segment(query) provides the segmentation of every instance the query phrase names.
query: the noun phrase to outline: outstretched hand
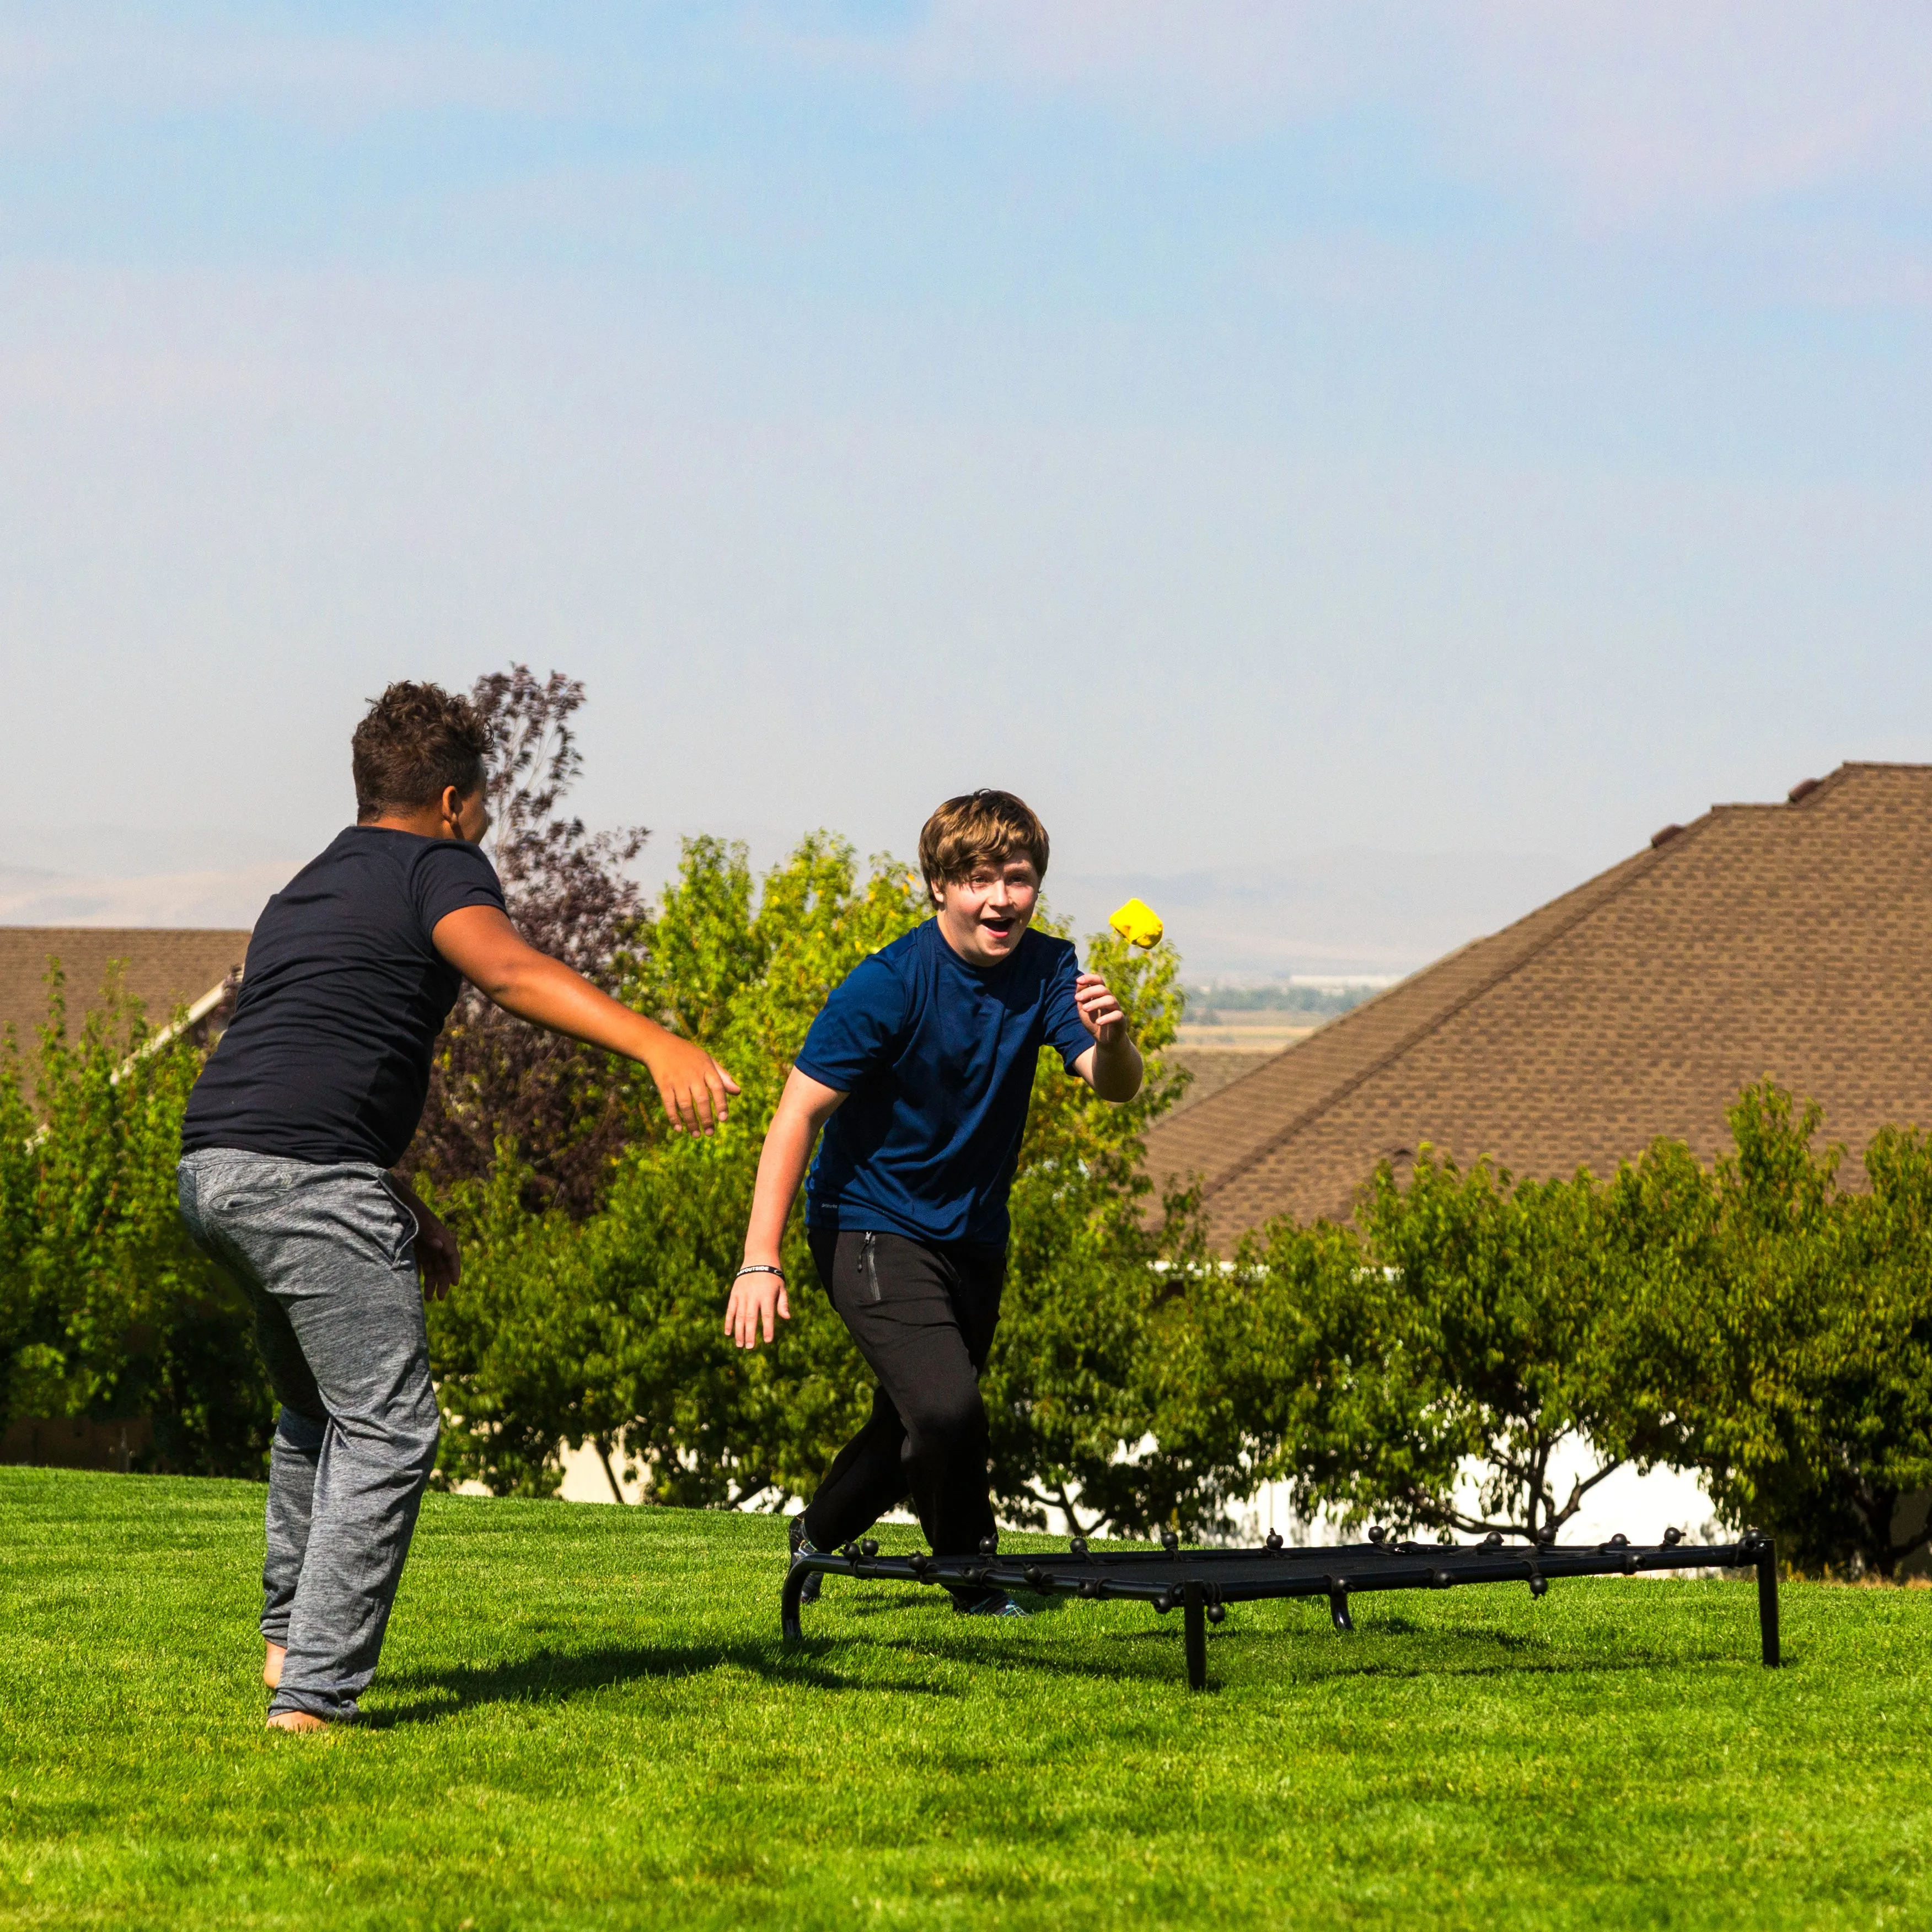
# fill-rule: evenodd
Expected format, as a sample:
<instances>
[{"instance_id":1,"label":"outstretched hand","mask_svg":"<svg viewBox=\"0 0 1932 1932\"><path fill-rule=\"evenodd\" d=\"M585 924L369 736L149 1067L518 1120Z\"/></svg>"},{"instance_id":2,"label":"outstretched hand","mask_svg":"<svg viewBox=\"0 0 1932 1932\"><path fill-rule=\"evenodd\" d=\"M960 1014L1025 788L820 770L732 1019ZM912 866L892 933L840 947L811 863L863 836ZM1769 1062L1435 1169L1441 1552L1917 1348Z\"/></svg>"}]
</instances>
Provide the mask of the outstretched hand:
<instances>
[{"instance_id":1,"label":"outstretched hand","mask_svg":"<svg viewBox=\"0 0 1932 1932\"><path fill-rule=\"evenodd\" d=\"M1100 975L1085 972L1077 977L1076 992L1076 1008L1083 1024L1100 1046L1110 1048L1127 1036L1127 1019L1123 1010Z\"/></svg>"},{"instance_id":2,"label":"outstretched hand","mask_svg":"<svg viewBox=\"0 0 1932 1932\"><path fill-rule=\"evenodd\" d=\"M706 1050L676 1035L664 1033L654 1040L645 1058L673 1130L710 1134L728 1118L728 1096L740 1093L739 1085Z\"/></svg>"}]
</instances>

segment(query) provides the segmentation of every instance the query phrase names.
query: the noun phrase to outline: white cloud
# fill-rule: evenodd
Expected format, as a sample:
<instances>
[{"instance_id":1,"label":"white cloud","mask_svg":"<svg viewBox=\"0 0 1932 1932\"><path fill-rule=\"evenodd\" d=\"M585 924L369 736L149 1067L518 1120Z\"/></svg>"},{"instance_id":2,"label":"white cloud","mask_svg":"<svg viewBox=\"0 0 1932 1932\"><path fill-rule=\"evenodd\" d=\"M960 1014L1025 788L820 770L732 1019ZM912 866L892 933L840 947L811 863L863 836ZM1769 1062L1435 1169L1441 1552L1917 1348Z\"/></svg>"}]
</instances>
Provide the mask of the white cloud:
<instances>
[{"instance_id":1,"label":"white cloud","mask_svg":"<svg viewBox=\"0 0 1932 1932\"><path fill-rule=\"evenodd\" d=\"M1154 0L936 0L910 31L898 35L802 34L794 25L764 26L758 43L771 52L889 76L927 100L992 89L1114 110L1196 146L1247 142L1291 125L1351 114L1386 122L1449 171L1548 193L1571 216L1591 225L1622 226L1720 217L1762 200L1882 176L1921 192L1932 136L1932 12L1912 4L1742 4L1742 0L1604 0L1558 7L1527 0L1438 8L1369 0L1344 8L1292 0L1195 0L1184 8Z\"/></svg>"},{"instance_id":2,"label":"white cloud","mask_svg":"<svg viewBox=\"0 0 1932 1932\"><path fill-rule=\"evenodd\" d=\"M1520 0L1496 0L1462 16L1456 122L1461 137L1504 165L1526 161L1540 167L1583 215L1617 224L1721 216L1767 200L1886 177L1922 192L1932 132L1932 14L1918 5L1739 4L1739 0L1634 0L1557 8Z\"/></svg>"},{"instance_id":3,"label":"white cloud","mask_svg":"<svg viewBox=\"0 0 1932 1932\"><path fill-rule=\"evenodd\" d=\"M376 118L456 109L508 117L565 116L592 102L627 120L660 87L701 89L762 64L884 82L932 112L950 112L1000 95L1112 112L1192 148L1249 142L1294 125L1352 118L1449 172L1546 192L1577 220L1615 226L1718 218L1766 200L1880 178L1921 200L1932 153L1932 11L1906 0L1872 0L1853 9L1813 0L1475 0L1453 7L1364 0L1343 7L1295 0L934 0L908 25L867 31L802 25L800 10L756 0L723 26L697 19L519 42L459 14L425 28L286 32L178 10L159 28L72 8L32 27L0 29L0 131L103 109L110 114L238 111L341 129Z\"/></svg>"},{"instance_id":4,"label":"white cloud","mask_svg":"<svg viewBox=\"0 0 1932 1932\"><path fill-rule=\"evenodd\" d=\"M1317 128L1343 141L1356 176L1402 177L1406 194L1475 191L1530 207L1585 234L1718 230L1758 210L1874 190L1922 215L1932 176L1932 9L1889 0L1848 8L1805 0L1470 1L1453 7L1364 0L1344 7L1288 0L934 0L907 23L872 30L802 25L802 10L754 0L734 16L661 16L514 41L487 19L449 14L429 28L281 31L179 9L158 28L69 9L50 25L0 30L0 133L185 113L256 117L341 134L373 122L460 110L485 118L638 129L659 100L694 102L788 74L810 87L832 79L883 86L932 119L966 118L998 103L1113 116L1154 140L1203 152ZM613 164L604 152L572 157L568 143L541 162L489 180L514 228L542 222L544 207L596 188Z\"/></svg>"}]
</instances>

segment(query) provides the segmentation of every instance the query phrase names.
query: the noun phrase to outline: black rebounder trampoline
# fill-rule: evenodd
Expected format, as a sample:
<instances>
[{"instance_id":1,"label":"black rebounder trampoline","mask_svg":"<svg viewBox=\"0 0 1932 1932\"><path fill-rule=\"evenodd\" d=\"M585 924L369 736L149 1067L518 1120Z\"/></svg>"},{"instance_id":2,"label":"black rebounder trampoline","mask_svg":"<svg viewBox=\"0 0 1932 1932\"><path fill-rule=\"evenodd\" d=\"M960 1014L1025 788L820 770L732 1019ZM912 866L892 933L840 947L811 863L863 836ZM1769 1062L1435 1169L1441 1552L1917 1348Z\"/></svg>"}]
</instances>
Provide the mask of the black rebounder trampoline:
<instances>
[{"instance_id":1,"label":"black rebounder trampoline","mask_svg":"<svg viewBox=\"0 0 1932 1932\"><path fill-rule=\"evenodd\" d=\"M1230 1604L1274 1598L1326 1598L1336 1631L1351 1631L1350 1598L1365 1592L1526 1582L1534 1597L1544 1595L1551 1580L1691 1569L1754 1570L1762 1661L1768 1668L1780 1663L1777 1562L1774 1540L1753 1531L1734 1544L1690 1544L1673 1528L1656 1545L1634 1545L1622 1534L1597 1545L1509 1545L1495 1532L1474 1545L1400 1541L1372 1527L1365 1543L1320 1547L1288 1547L1274 1534L1259 1549L1185 1548L1168 1532L1158 1551L1095 1551L1076 1537L1065 1551L1004 1555L986 1545L977 1556L884 1554L871 1538L835 1552L801 1553L787 1575L781 1601L784 1637L802 1637L800 1591L810 1574L940 1587L994 1588L1086 1600L1144 1601L1158 1613L1183 1612L1188 1682L1197 1690L1206 1686L1206 1625L1222 1621Z\"/></svg>"}]
</instances>

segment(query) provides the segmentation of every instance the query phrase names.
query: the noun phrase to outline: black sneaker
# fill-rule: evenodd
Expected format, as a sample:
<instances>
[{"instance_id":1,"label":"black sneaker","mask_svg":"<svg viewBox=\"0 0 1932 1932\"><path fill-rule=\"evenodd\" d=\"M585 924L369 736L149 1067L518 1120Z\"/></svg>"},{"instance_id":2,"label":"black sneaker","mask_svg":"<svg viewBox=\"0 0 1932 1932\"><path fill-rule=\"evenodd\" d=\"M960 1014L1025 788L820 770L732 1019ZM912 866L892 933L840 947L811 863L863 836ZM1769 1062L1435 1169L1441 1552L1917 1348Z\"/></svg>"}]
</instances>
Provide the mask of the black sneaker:
<instances>
[{"instance_id":1,"label":"black sneaker","mask_svg":"<svg viewBox=\"0 0 1932 1932\"><path fill-rule=\"evenodd\" d=\"M1031 1614L1004 1592L994 1592L985 1597L968 1601L958 1594L955 1597L953 1606L956 1615L1006 1618L1023 1618Z\"/></svg>"},{"instance_id":2,"label":"black sneaker","mask_svg":"<svg viewBox=\"0 0 1932 1932\"><path fill-rule=\"evenodd\" d=\"M794 1561L801 1553L820 1554L806 1536L802 1512L790 1519L788 1534L790 1551ZM820 1598L823 1574L813 1570L807 1574L800 1589L800 1599L801 1604L815 1603Z\"/></svg>"}]
</instances>

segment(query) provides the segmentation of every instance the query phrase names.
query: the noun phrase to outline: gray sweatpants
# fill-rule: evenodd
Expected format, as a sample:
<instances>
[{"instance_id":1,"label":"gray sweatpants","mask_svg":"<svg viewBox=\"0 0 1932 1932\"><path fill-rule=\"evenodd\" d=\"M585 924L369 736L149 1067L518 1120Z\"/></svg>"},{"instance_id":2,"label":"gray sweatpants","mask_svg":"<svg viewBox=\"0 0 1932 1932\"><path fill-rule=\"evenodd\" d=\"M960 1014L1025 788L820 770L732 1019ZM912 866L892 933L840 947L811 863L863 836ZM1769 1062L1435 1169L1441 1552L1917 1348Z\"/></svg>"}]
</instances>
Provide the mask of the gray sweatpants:
<instances>
[{"instance_id":1,"label":"gray sweatpants","mask_svg":"<svg viewBox=\"0 0 1932 1932\"><path fill-rule=\"evenodd\" d=\"M254 1306L257 1342L281 1407L271 1456L262 1634L287 1652L272 1712L304 1710L332 1720L351 1718L373 1675L436 1447L440 1421L430 1372L422 1298L413 1262L414 1219L382 1169L367 1163L317 1164L234 1150L207 1149L186 1154L178 1171L181 1213L196 1244L236 1279Z\"/></svg>"}]
</instances>

